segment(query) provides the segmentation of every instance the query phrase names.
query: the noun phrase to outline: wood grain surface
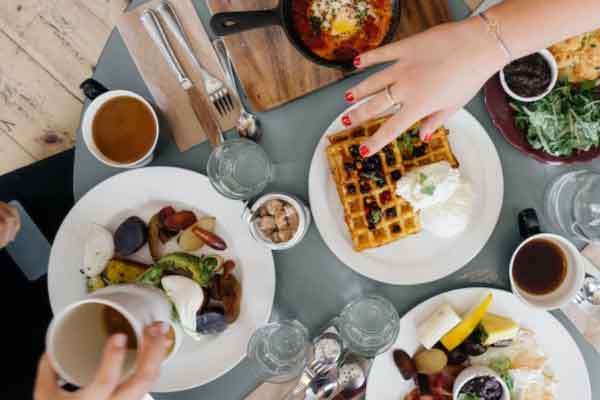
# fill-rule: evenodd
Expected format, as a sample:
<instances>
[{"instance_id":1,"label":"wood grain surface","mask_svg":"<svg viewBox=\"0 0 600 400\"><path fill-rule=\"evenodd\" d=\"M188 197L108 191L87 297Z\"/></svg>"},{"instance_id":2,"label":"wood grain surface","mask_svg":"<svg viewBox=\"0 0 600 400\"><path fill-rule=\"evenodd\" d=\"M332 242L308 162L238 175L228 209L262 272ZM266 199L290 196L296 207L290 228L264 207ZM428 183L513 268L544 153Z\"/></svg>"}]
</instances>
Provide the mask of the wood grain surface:
<instances>
[{"instance_id":1,"label":"wood grain surface","mask_svg":"<svg viewBox=\"0 0 600 400\"><path fill-rule=\"evenodd\" d=\"M268 27L226 37L225 42L232 56L235 68L243 88L253 109L257 111L266 111L344 78L343 74L337 70L319 66L307 60L289 43L281 27ZM447 0L402 0L401 20L397 35L398 39L408 36L449 20ZM237 11L272 8L276 6L278 0L206 0L211 12Z\"/></svg>"},{"instance_id":2,"label":"wood grain surface","mask_svg":"<svg viewBox=\"0 0 600 400\"><path fill-rule=\"evenodd\" d=\"M78 88L80 82L91 75L97 59L118 17L130 0L1 0L0 5L0 105L0 175L75 146L75 132L79 122L83 97Z\"/></svg>"}]
</instances>

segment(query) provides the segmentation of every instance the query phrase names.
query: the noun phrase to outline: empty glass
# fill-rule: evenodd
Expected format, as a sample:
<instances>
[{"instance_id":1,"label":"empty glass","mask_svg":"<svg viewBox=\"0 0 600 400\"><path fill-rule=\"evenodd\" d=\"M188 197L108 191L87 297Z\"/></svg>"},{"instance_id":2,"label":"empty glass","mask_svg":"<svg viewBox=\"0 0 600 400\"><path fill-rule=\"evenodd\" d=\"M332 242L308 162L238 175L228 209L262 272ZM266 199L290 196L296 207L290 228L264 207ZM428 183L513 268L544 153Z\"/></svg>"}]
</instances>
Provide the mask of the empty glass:
<instances>
[{"instance_id":1,"label":"empty glass","mask_svg":"<svg viewBox=\"0 0 600 400\"><path fill-rule=\"evenodd\" d=\"M308 356L309 342L308 331L301 323L295 320L269 323L255 331L249 342L247 351L248 357L256 362L261 372L269 382L280 383L289 381L299 376L306 364Z\"/></svg>"},{"instance_id":2,"label":"empty glass","mask_svg":"<svg viewBox=\"0 0 600 400\"><path fill-rule=\"evenodd\" d=\"M237 200L247 200L261 193L273 178L273 166L266 153L258 144L247 139L241 138L225 141L211 152L207 165L207 174L213 187L221 194L229 198Z\"/></svg>"},{"instance_id":3,"label":"empty glass","mask_svg":"<svg viewBox=\"0 0 600 400\"><path fill-rule=\"evenodd\" d=\"M340 315L336 320L336 326L340 332L340 336L346 341L351 350L365 357L373 357L386 351L395 341L399 332L400 325L399 316L394 306L386 299L377 295L366 295L357 299L345 306Z\"/></svg>"},{"instance_id":4,"label":"empty glass","mask_svg":"<svg viewBox=\"0 0 600 400\"><path fill-rule=\"evenodd\" d=\"M575 237L586 242L600 241L600 173L589 170L579 170L562 174L551 182L546 189L545 198L545 213L550 222L564 234Z\"/></svg>"}]
</instances>

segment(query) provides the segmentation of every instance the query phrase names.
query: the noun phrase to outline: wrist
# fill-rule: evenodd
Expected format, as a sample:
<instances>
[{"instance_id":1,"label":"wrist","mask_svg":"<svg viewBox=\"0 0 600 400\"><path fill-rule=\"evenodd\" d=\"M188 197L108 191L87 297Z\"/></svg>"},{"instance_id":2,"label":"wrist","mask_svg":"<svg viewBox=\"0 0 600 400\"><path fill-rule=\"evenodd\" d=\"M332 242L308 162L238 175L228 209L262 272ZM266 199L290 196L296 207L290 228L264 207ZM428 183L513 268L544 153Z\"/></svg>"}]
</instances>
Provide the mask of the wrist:
<instances>
[{"instance_id":1,"label":"wrist","mask_svg":"<svg viewBox=\"0 0 600 400\"><path fill-rule=\"evenodd\" d=\"M506 65L511 61L507 51L502 47L503 45L492 29L481 16L474 16L464 20L459 23L465 45L466 56L473 67L481 68L490 76L502 69Z\"/></svg>"}]
</instances>

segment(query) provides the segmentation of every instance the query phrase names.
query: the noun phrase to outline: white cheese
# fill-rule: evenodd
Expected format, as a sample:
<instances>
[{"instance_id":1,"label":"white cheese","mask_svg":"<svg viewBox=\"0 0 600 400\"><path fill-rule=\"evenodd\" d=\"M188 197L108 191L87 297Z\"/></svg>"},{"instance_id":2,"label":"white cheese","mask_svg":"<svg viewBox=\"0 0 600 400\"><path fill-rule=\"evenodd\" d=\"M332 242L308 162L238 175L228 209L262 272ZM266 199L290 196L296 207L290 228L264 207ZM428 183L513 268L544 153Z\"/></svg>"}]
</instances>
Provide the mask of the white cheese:
<instances>
[{"instance_id":1,"label":"white cheese","mask_svg":"<svg viewBox=\"0 0 600 400\"><path fill-rule=\"evenodd\" d=\"M101 274L114 254L114 241L111 232L102 226L101 225L93 224L90 229L84 248L83 269L83 273L87 276L91 278L95 277Z\"/></svg>"},{"instance_id":2,"label":"white cheese","mask_svg":"<svg viewBox=\"0 0 600 400\"><path fill-rule=\"evenodd\" d=\"M417 326L417 338L419 341L425 348L430 349L447 333L459 323L462 320L449 304L444 304L437 309L426 319Z\"/></svg>"}]
</instances>

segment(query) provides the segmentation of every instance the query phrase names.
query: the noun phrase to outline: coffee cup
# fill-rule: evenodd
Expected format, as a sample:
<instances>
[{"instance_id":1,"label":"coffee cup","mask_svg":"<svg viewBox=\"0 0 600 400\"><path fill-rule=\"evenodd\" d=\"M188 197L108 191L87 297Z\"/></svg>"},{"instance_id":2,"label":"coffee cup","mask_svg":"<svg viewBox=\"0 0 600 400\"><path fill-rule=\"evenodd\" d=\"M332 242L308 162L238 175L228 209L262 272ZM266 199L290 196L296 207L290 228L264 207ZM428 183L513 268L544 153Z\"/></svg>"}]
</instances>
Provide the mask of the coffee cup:
<instances>
[{"instance_id":1,"label":"coffee cup","mask_svg":"<svg viewBox=\"0 0 600 400\"><path fill-rule=\"evenodd\" d=\"M577 248L567 239L558 235L547 233L541 233L536 213L533 209L526 209L519 214L519 224L521 235L524 240L514 252L510 260L509 273L511 287L514 294L527 304L535 308L546 310L551 310L561 308L573 300L583 284L585 276L585 266L581 255Z\"/></svg>"},{"instance_id":2,"label":"coffee cup","mask_svg":"<svg viewBox=\"0 0 600 400\"><path fill-rule=\"evenodd\" d=\"M159 132L159 123L156 111L146 99L138 94L127 90L110 90L91 78L81 83L81 89L91 102L84 112L81 125L83 139L89 151L101 162L111 167L128 169L146 166L153 160L153 155L158 142Z\"/></svg>"},{"instance_id":3,"label":"coffee cup","mask_svg":"<svg viewBox=\"0 0 600 400\"><path fill-rule=\"evenodd\" d=\"M124 333L128 336L127 351L123 366L121 379L124 380L133 372L138 352L143 340L143 332L145 327L159 320L169 325L168 336L172 338L173 344L167 357L164 362L168 362L173 357L181 343L182 336L180 330L172 321L172 306L165 294L158 289L147 286L132 284L110 286L96 291L82 300L68 306L54 317L47 332L46 343L47 352L51 363L59 375L68 382L81 387L90 383L96 374L107 339L114 333Z\"/></svg>"}]
</instances>

